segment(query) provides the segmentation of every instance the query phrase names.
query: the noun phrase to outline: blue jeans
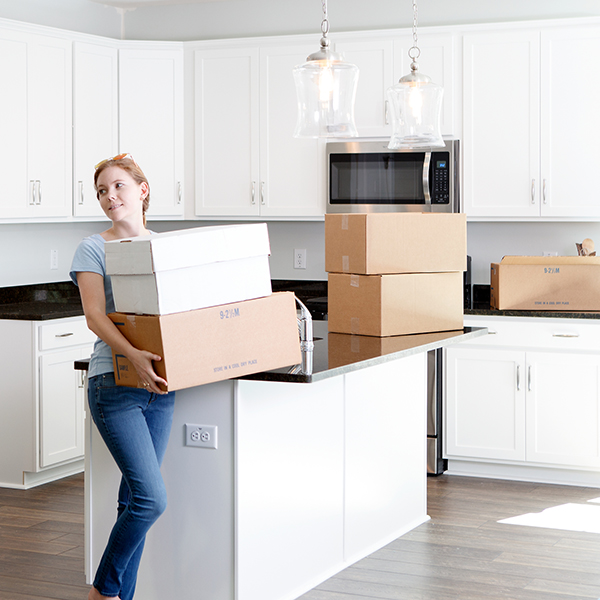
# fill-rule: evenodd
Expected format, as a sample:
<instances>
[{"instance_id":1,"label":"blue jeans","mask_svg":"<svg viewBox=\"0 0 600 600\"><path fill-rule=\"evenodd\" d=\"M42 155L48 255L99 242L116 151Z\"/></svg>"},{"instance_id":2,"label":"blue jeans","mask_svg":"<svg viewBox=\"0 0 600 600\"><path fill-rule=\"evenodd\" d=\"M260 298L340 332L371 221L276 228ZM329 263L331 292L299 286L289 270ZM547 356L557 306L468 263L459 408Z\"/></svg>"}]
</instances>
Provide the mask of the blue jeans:
<instances>
[{"instance_id":1,"label":"blue jeans","mask_svg":"<svg viewBox=\"0 0 600 600\"><path fill-rule=\"evenodd\" d=\"M117 519L100 562L93 585L104 596L118 596L123 600L131 600L134 594L139 564L143 550L146 533L166 508L166 492L160 469L167 446L172 422L175 392L164 395L154 394L142 389L116 386L113 372L89 378L88 389L88 399L92 417L102 437L122 474L118 498Z\"/></svg>"}]
</instances>

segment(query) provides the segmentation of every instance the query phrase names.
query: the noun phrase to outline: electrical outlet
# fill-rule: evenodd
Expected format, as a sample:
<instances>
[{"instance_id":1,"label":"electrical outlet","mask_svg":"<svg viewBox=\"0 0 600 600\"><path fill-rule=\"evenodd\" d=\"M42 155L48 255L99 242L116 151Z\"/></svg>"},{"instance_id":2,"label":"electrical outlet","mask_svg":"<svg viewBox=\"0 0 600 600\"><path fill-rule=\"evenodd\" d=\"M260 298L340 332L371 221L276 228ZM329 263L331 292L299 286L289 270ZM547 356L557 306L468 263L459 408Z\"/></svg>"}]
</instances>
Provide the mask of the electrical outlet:
<instances>
[{"instance_id":1,"label":"electrical outlet","mask_svg":"<svg viewBox=\"0 0 600 600\"><path fill-rule=\"evenodd\" d=\"M54 249L51 250L50 269L53 270L57 270L58 268L58 250Z\"/></svg>"},{"instance_id":2,"label":"electrical outlet","mask_svg":"<svg viewBox=\"0 0 600 600\"><path fill-rule=\"evenodd\" d=\"M185 423L185 445L187 446L213 449L217 449L217 433L218 429L216 425L205 425L189 424Z\"/></svg>"},{"instance_id":3,"label":"electrical outlet","mask_svg":"<svg viewBox=\"0 0 600 600\"><path fill-rule=\"evenodd\" d=\"M543 251L543 256L558 256L558 252L556 251Z\"/></svg>"},{"instance_id":4,"label":"electrical outlet","mask_svg":"<svg viewBox=\"0 0 600 600\"><path fill-rule=\"evenodd\" d=\"M307 252L306 249L294 249L294 269L306 269L306 256Z\"/></svg>"}]
</instances>

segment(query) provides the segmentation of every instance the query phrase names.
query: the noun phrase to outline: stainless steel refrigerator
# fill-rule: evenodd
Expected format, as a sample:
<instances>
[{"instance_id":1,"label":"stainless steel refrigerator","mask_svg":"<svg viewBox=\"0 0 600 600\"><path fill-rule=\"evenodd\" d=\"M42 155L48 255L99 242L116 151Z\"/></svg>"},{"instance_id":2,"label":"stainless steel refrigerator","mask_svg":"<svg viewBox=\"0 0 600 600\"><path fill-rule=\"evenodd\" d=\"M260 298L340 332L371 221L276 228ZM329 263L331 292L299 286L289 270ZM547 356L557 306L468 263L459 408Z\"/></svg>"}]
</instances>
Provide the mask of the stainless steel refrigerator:
<instances>
[{"instance_id":1,"label":"stainless steel refrigerator","mask_svg":"<svg viewBox=\"0 0 600 600\"><path fill-rule=\"evenodd\" d=\"M443 389L442 380L443 372L442 368L443 354L442 348L435 350L428 351L428 364L427 375L428 379L427 392L427 474L431 476L439 475L447 470L447 459L443 459L442 420L442 401Z\"/></svg>"}]
</instances>

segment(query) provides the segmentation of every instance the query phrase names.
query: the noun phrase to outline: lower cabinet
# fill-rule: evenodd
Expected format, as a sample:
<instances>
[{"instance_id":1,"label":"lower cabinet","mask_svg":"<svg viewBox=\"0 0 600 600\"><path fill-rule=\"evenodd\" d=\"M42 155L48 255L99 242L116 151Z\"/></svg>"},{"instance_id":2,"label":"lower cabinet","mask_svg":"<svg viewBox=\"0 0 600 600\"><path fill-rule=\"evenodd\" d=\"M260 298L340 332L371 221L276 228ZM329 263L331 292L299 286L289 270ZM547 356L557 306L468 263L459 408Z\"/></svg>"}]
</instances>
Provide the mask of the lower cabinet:
<instances>
[{"instance_id":1,"label":"lower cabinet","mask_svg":"<svg viewBox=\"0 0 600 600\"><path fill-rule=\"evenodd\" d=\"M0 399L0 487L28 488L83 470L84 442L84 388L81 372L74 370L74 361L91 355L95 336L87 327L83 317L40 321L0 320L0 338L11 341L0 348L0 375L5 383Z\"/></svg>"},{"instance_id":2,"label":"lower cabinet","mask_svg":"<svg viewBox=\"0 0 600 600\"><path fill-rule=\"evenodd\" d=\"M593 351L560 351L556 349L528 348L495 346L491 345L448 348L446 352L446 410L445 414L446 458L475 461L593 471L600 469L600 354Z\"/></svg>"}]
</instances>

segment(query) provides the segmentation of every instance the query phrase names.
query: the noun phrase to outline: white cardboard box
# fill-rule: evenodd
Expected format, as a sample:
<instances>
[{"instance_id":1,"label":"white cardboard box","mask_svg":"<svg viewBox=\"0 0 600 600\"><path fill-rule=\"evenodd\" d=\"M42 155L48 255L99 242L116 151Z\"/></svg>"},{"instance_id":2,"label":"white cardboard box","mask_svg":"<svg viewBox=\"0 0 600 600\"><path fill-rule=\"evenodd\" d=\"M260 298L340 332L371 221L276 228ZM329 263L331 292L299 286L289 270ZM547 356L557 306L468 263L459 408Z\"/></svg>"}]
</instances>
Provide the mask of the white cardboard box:
<instances>
[{"instance_id":1,"label":"white cardboard box","mask_svg":"<svg viewBox=\"0 0 600 600\"><path fill-rule=\"evenodd\" d=\"M270 250L267 225L264 223L201 227L105 242L107 274L111 276L116 311L137 314L162 315L193 310L268 296L272 293L269 263Z\"/></svg>"}]
</instances>

